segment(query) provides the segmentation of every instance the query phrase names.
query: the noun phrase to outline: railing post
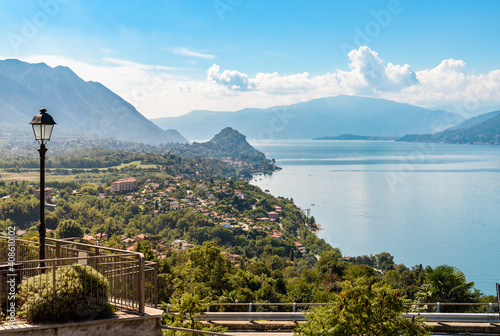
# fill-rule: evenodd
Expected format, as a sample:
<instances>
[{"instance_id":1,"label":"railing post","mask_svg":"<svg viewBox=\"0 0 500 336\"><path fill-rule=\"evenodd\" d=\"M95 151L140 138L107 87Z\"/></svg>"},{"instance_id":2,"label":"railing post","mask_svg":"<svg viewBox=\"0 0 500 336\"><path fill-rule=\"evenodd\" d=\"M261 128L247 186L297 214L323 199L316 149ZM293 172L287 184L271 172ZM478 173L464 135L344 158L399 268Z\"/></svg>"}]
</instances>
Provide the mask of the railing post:
<instances>
[{"instance_id":1,"label":"railing post","mask_svg":"<svg viewBox=\"0 0 500 336\"><path fill-rule=\"evenodd\" d=\"M439 313L440 311L440 302L437 302L437 306L436 304L437 308L437 312Z\"/></svg>"},{"instance_id":2,"label":"railing post","mask_svg":"<svg viewBox=\"0 0 500 336\"><path fill-rule=\"evenodd\" d=\"M294 302L293 305L292 311L295 313L296 311L296 302Z\"/></svg>"},{"instance_id":3,"label":"railing post","mask_svg":"<svg viewBox=\"0 0 500 336\"><path fill-rule=\"evenodd\" d=\"M53 284L52 282L53 288L53 297L57 296L56 295L56 263L54 263L53 266L53 274L52 278Z\"/></svg>"},{"instance_id":4,"label":"railing post","mask_svg":"<svg viewBox=\"0 0 500 336\"><path fill-rule=\"evenodd\" d=\"M56 241L55 244L55 258L59 258L61 257L60 252L61 252L60 249L60 241Z\"/></svg>"},{"instance_id":5,"label":"railing post","mask_svg":"<svg viewBox=\"0 0 500 336\"><path fill-rule=\"evenodd\" d=\"M247 311L252 312L252 302L250 302L249 305L249 310Z\"/></svg>"},{"instance_id":6,"label":"railing post","mask_svg":"<svg viewBox=\"0 0 500 336\"><path fill-rule=\"evenodd\" d=\"M61 257L60 252L61 252L60 249L60 243L61 242L57 241L55 243L55 258L57 259ZM57 266L58 265L58 261L56 261L53 263ZM63 263L64 265L64 262Z\"/></svg>"},{"instance_id":7,"label":"railing post","mask_svg":"<svg viewBox=\"0 0 500 336\"><path fill-rule=\"evenodd\" d=\"M20 257L20 245L17 238L14 242L15 246L15 260L16 262L21 260Z\"/></svg>"},{"instance_id":8,"label":"railing post","mask_svg":"<svg viewBox=\"0 0 500 336\"><path fill-rule=\"evenodd\" d=\"M158 265L156 262L154 265L154 302L154 306L155 310L157 307L158 289L158 280L157 282L158 276Z\"/></svg>"},{"instance_id":9,"label":"railing post","mask_svg":"<svg viewBox=\"0 0 500 336\"><path fill-rule=\"evenodd\" d=\"M492 313L493 311L493 307L491 306L493 306L491 302L489 304L489 313Z\"/></svg>"},{"instance_id":10,"label":"railing post","mask_svg":"<svg viewBox=\"0 0 500 336\"><path fill-rule=\"evenodd\" d=\"M140 315L145 313L145 259L143 254L139 252L138 256L139 260L138 279L138 287L139 285L138 291L139 311Z\"/></svg>"}]
</instances>

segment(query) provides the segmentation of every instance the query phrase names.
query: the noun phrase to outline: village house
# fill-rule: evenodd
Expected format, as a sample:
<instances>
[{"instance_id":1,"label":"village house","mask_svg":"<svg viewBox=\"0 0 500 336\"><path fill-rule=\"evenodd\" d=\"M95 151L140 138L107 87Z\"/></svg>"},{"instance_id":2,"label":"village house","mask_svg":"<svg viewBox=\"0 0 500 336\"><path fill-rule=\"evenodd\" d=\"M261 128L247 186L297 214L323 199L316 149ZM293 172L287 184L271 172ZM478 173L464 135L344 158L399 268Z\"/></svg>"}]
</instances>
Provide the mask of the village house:
<instances>
[{"instance_id":1,"label":"village house","mask_svg":"<svg viewBox=\"0 0 500 336\"><path fill-rule=\"evenodd\" d=\"M277 231L273 231L273 233L272 237L276 239L281 240L284 238L282 237L283 235L282 233Z\"/></svg>"},{"instance_id":2,"label":"village house","mask_svg":"<svg viewBox=\"0 0 500 336\"><path fill-rule=\"evenodd\" d=\"M224 251L222 251L221 254L227 257L232 264L234 264L239 263L239 262L241 259L241 255L228 253Z\"/></svg>"},{"instance_id":3,"label":"village house","mask_svg":"<svg viewBox=\"0 0 500 336\"><path fill-rule=\"evenodd\" d=\"M104 233L98 233L95 235L97 239L106 239L108 238L108 234Z\"/></svg>"},{"instance_id":4,"label":"village house","mask_svg":"<svg viewBox=\"0 0 500 336\"><path fill-rule=\"evenodd\" d=\"M136 239L127 237L121 240L128 246L132 246L136 241Z\"/></svg>"},{"instance_id":5,"label":"village house","mask_svg":"<svg viewBox=\"0 0 500 336\"><path fill-rule=\"evenodd\" d=\"M46 187L45 190L44 195L45 197L49 197L50 196L53 189L51 188ZM36 189L38 190L35 190L35 196L38 197L40 196L40 189Z\"/></svg>"},{"instance_id":6,"label":"village house","mask_svg":"<svg viewBox=\"0 0 500 336\"><path fill-rule=\"evenodd\" d=\"M95 237L88 235L84 235L83 239L87 241L91 244L95 244L97 240L96 239Z\"/></svg>"},{"instance_id":7,"label":"village house","mask_svg":"<svg viewBox=\"0 0 500 336\"><path fill-rule=\"evenodd\" d=\"M303 254L307 253L307 249L305 248L303 244L300 243L295 241L294 243L298 250Z\"/></svg>"},{"instance_id":8,"label":"village house","mask_svg":"<svg viewBox=\"0 0 500 336\"><path fill-rule=\"evenodd\" d=\"M277 220L279 217L279 213L274 211L272 211L268 213L268 217L273 220Z\"/></svg>"},{"instance_id":9,"label":"village house","mask_svg":"<svg viewBox=\"0 0 500 336\"><path fill-rule=\"evenodd\" d=\"M219 224L224 227L229 229L233 229L234 228L230 223L226 222L223 222Z\"/></svg>"},{"instance_id":10,"label":"village house","mask_svg":"<svg viewBox=\"0 0 500 336\"><path fill-rule=\"evenodd\" d=\"M178 240L175 240L171 243L174 249L181 249L183 250L188 249L195 246L193 244L189 244L186 240L176 239Z\"/></svg>"}]
</instances>

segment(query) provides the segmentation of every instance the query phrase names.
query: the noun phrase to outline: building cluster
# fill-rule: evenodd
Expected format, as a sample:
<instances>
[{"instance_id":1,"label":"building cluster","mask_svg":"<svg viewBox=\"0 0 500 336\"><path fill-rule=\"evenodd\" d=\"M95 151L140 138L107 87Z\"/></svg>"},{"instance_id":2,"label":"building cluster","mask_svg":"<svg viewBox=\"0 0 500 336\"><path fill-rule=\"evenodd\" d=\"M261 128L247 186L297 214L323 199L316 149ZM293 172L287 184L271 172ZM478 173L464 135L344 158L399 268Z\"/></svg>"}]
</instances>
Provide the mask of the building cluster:
<instances>
[{"instance_id":1,"label":"building cluster","mask_svg":"<svg viewBox=\"0 0 500 336\"><path fill-rule=\"evenodd\" d=\"M215 181L211 184L207 182L193 181L187 176L179 175L172 179L167 179L161 184L147 180L140 190L138 180L131 177L112 182L110 190L114 193L108 194L103 192L99 193L99 198L108 198L122 197L126 201L140 205L149 205L152 216L156 216L166 211L177 210L189 208L191 211L202 214L208 217L209 222L231 230L240 229L245 231L256 230L268 231L270 236L280 241L285 238L281 222L283 209L276 205L273 210L268 212L266 217L256 218L241 217L236 218L225 213L221 213L217 206L219 202L215 195L219 193L234 193L234 196L242 200L249 197L244 190L232 189L229 183ZM176 250L185 250L194 246L185 240L176 240L170 243L155 240L153 252L160 258L164 255L163 251L169 248ZM149 235L140 234L132 237L121 236L122 241L128 250L133 250L138 240L149 240ZM92 244L111 238L104 232L99 232L92 235L87 235L83 238ZM240 260L240 255L227 255L233 264L238 264ZM306 249L302 244L295 242L298 250L303 253L307 253ZM56 193L50 188L46 188L45 195L50 196ZM73 191L74 195L79 195L77 191ZM119 192L123 195L113 195Z\"/></svg>"}]
</instances>

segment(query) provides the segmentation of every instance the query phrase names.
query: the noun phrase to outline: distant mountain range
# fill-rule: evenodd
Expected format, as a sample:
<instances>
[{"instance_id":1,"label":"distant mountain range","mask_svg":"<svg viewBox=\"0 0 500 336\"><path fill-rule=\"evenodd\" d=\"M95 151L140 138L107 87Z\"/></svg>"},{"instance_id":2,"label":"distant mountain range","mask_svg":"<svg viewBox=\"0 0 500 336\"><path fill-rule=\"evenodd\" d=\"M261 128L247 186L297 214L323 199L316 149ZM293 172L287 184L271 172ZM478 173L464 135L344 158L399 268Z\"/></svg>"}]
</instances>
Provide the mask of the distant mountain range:
<instances>
[{"instance_id":1,"label":"distant mountain range","mask_svg":"<svg viewBox=\"0 0 500 336\"><path fill-rule=\"evenodd\" d=\"M190 140L204 140L209 138L223 127L231 127L246 135L250 139L309 139L320 136L333 136L347 133L352 134L372 136L401 136L411 133L430 133L442 130L462 122L463 118L446 111L434 111L406 104L399 103L387 100L352 96L337 96L318 99L286 106L279 106L265 109L249 108L233 112L197 110L182 116L176 117L152 119L156 124L163 128L170 127L175 128Z\"/></svg>"},{"instance_id":2,"label":"distant mountain range","mask_svg":"<svg viewBox=\"0 0 500 336\"><path fill-rule=\"evenodd\" d=\"M53 133L53 139L67 139L79 137L90 138L111 138L119 140L140 142L149 144L170 143L186 143L186 139L176 131L171 129L163 130L140 114L134 107L100 83L91 81L87 82L78 77L71 69L61 66L53 68L48 66L44 63L32 64L13 59L0 61L0 126L2 130L0 137L17 138L22 139L33 136L29 123L40 108L44 107L57 123Z\"/></svg>"},{"instance_id":3,"label":"distant mountain range","mask_svg":"<svg viewBox=\"0 0 500 336\"><path fill-rule=\"evenodd\" d=\"M434 142L445 143L468 144L481 144L500 145L500 111L494 111L470 119L460 124L450 128L444 131L433 134L410 134L398 139L398 141L419 142Z\"/></svg>"},{"instance_id":4,"label":"distant mountain range","mask_svg":"<svg viewBox=\"0 0 500 336\"><path fill-rule=\"evenodd\" d=\"M471 127L482 123L500 114L500 110L496 111L482 114L471 118L455 126L446 129L446 131L452 131L462 129L466 129Z\"/></svg>"}]
</instances>

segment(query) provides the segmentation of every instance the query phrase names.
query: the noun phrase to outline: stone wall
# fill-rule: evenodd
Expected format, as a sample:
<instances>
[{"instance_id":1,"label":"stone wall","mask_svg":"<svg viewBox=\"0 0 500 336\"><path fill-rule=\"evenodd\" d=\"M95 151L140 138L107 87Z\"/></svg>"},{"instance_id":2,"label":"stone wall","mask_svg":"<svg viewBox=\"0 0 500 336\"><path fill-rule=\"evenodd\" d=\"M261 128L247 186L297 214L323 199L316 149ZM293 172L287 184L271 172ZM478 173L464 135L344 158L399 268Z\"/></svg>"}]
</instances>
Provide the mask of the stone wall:
<instances>
[{"instance_id":1,"label":"stone wall","mask_svg":"<svg viewBox=\"0 0 500 336\"><path fill-rule=\"evenodd\" d=\"M162 331L158 327L160 324L162 311L148 308L144 316L140 316L121 313L112 318L107 319L79 322L55 324L17 324L13 327L10 327L6 324L0 325L0 336L111 336L162 336Z\"/></svg>"}]
</instances>

